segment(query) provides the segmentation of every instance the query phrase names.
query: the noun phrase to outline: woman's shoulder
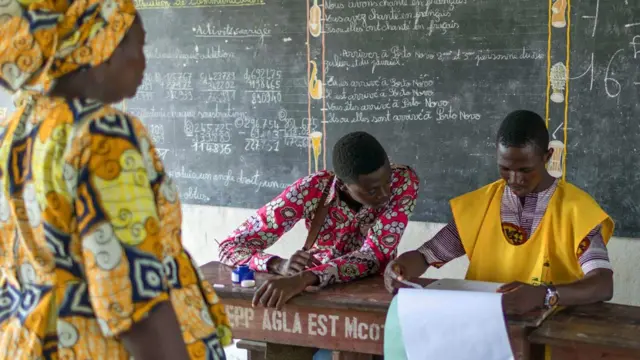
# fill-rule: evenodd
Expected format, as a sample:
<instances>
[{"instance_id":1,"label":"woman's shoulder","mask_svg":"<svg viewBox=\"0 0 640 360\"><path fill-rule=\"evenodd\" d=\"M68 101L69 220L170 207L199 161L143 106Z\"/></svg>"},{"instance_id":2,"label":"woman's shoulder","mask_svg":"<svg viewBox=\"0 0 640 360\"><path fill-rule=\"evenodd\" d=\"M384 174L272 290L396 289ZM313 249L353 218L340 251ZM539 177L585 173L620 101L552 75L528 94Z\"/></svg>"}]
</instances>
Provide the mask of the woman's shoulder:
<instances>
[{"instance_id":1,"label":"woman's shoulder","mask_svg":"<svg viewBox=\"0 0 640 360\"><path fill-rule=\"evenodd\" d=\"M86 133L108 137L113 136L125 139L129 138L133 139L138 137L142 134L146 134L145 128L142 122L136 117L113 106L91 101L83 101L76 100L69 101L67 105L73 114L73 120L74 126L79 134Z\"/></svg>"}]
</instances>

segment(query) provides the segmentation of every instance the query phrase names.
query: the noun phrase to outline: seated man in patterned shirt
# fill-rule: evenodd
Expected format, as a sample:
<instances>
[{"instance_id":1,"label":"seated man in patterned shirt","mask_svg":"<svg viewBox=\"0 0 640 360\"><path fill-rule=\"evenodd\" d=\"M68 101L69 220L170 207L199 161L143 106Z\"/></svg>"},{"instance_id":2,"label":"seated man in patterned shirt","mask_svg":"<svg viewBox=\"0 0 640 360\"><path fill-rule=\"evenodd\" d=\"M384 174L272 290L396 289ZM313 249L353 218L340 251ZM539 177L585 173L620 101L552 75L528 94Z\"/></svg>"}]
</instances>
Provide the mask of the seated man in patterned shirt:
<instances>
[{"instance_id":1,"label":"seated man in patterned shirt","mask_svg":"<svg viewBox=\"0 0 640 360\"><path fill-rule=\"evenodd\" d=\"M414 208L420 182L415 172L407 166L391 165L383 146L371 135L364 132L352 132L339 139L333 149L333 164L335 172L321 171L296 181L280 195L259 210L220 244L220 259L224 264L232 266L247 264L255 271L268 272L285 276L270 281L258 290L254 299L254 305L279 308L292 297L300 293L308 286L324 287L329 284L348 282L382 271L389 260L395 257L398 244ZM288 260L263 252L302 219L309 230L323 193L328 212L314 244L308 251L298 251Z\"/></svg>"},{"instance_id":2,"label":"seated man in patterned shirt","mask_svg":"<svg viewBox=\"0 0 640 360\"><path fill-rule=\"evenodd\" d=\"M390 292L403 285L396 280L421 276L429 266L437 267L466 254L471 262L465 278L473 280L507 283L498 290L503 293L504 312L522 314L535 309L557 305L578 305L610 300L613 294L613 274L606 247L615 227L613 221L587 193L564 181L553 178L544 167L552 155L553 149L549 149L549 136L544 120L538 115L529 111L517 111L508 115L499 128L497 139L498 166L502 179L450 201L454 220L417 250L404 253L388 266L385 272L385 282Z\"/></svg>"}]
</instances>

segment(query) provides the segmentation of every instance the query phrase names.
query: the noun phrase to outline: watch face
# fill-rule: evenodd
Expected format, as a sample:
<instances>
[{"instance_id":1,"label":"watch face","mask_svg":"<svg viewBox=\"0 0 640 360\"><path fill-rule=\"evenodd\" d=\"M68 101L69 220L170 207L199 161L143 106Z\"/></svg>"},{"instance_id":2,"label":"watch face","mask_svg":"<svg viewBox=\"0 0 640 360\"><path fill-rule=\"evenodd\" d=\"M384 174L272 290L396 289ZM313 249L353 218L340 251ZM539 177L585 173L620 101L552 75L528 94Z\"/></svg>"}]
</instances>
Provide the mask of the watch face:
<instances>
[{"instance_id":1,"label":"watch face","mask_svg":"<svg viewBox=\"0 0 640 360\"><path fill-rule=\"evenodd\" d=\"M548 305L552 307L557 305L558 301L558 296L556 292L549 297Z\"/></svg>"}]
</instances>

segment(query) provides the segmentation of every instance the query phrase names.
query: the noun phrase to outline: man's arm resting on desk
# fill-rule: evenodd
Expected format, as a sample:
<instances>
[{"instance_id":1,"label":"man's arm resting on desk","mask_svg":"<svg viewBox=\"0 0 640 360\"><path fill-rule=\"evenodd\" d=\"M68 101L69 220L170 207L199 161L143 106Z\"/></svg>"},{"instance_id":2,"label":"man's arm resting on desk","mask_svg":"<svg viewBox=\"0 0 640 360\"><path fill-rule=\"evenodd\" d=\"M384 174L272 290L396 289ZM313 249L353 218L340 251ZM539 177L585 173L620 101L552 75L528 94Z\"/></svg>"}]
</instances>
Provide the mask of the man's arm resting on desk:
<instances>
[{"instance_id":1,"label":"man's arm resting on desk","mask_svg":"<svg viewBox=\"0 0 640 360\"><path fill-rule=\"evenodd\" d=\"M256 292L253 299L253 306L275 307L279 309L292 298L301 293L308 287L312 287L321 288L334 283L343 283L366 277L378 271L380 267L378 260L373 251L366 244L359 250L335 259L330 262L302 272L294 275L271 279L264 283Z\"/></svg>"},{"instance_id":2,"label":"man's arm resting on desk","mask_svg":"<svg viewBox=\"0 0 640 360\"><path fill-rule=\"evenodd\" d=\"M286 232L284 227L270 222L274 218L268 218L266 212L269 204L260 209L232 233L233 234L221 242L219 248L219 254L220 262L228 266L247 265L254 271L278 273L274 271L279 268L281 258L277 256L265 253L264 250L272 245Z\"/></svg>"},{"instance_id":3,"label":"man's arm resting on desk","mask_svg":"<svg viewBox=\"0 0 640 360\"><path fill-rule=\"evenodd\" d=\"M610 300L613 295L613 273L606 246L601 231L601 226L597 226L588 234L586 238L578 248L587 248L581 252L577 254L583 273L586 274L584 278L571 284L557 286L559 298L559 305L569 306L587 304Z\"/></svg>"},{"instance_id":4,"label":"man's arm resting on desk","mask_svg":"<svg viewBox=\"0 0 640 360\"><path fill-rule=\"evenodd\" d=\"M558 305L563 306L570 306L590 304L610 300L613 293L613 286L612 271L608 269L595 269L587 274L584 278L575 282L569 284L556 286L558 297ZM546 286L535 286L518 282L514 282L502 286L498 291L504 294L502 300L505 313L512 314L523 314L539 308L544 308L547 292Z\"/></svg>"},{"instance_id":5,"label":"man's arm resting on desk","mask_svg":"<svg viewBox=\"0 0 640 360\"><path fill-rule=\"evenodd\" d=\"M591 271L582 279L570 284L556 286L559 298L559 305L563 306L582 305L612 300L613 294L613 272L609 269L600 268Z\"/></svg>"},{"instance_id":6,"label":"man's arm resting on desk","mask_svg":"<svg viewBox=\"0 0 640 360\"><path fill-rule=\"evenodd\" d=\"M367 244L359 250L333 260L330 262L296 274L279 278L271 279L264 283L256 292L253 299L253 306L275 307L279 309L292 298L301 293L308 287L313 287L320 288L333 283L346 282L365 277L375 273L379 268L379 263L373 251L367 248ZM357 274L350 273L346 274L344 273L350 270L356 271Z\"/></svg>"}]
</instances>

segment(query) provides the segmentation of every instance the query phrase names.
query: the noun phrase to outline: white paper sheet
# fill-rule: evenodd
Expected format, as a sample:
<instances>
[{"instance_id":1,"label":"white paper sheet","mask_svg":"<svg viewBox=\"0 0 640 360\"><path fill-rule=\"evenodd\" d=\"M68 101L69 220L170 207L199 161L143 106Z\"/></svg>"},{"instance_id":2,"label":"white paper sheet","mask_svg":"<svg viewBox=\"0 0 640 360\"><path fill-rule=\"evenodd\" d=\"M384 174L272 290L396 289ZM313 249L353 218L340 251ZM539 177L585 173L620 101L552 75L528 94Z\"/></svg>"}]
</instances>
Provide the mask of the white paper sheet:
<instances>
[{"instance_id":1,"label":"white paper sheet","mask_svg":"<svg viewBox=\"0 0 640 360\"><path fill-rule=\"evenodd\" d=\"M398 295L398 313L403 340L408 360L429 360L436 359L459 360L514 360L509 341L501 303L501 295L492 291L474 291L418 289L400 289Z\"/></svg>"}]
</instances>

